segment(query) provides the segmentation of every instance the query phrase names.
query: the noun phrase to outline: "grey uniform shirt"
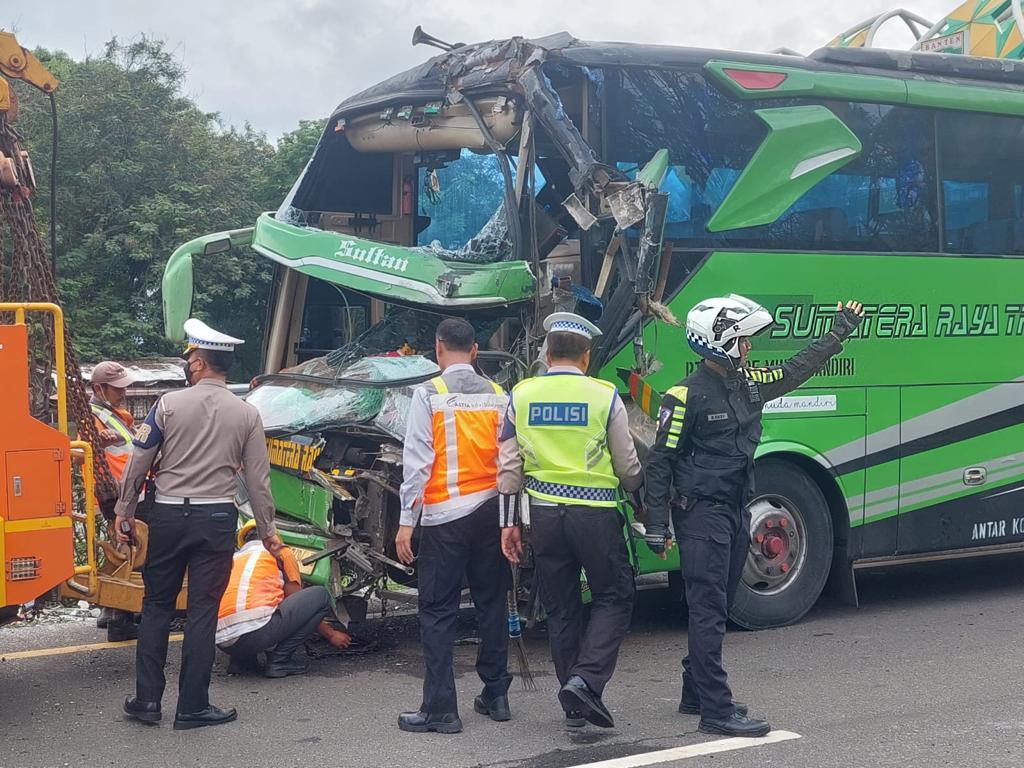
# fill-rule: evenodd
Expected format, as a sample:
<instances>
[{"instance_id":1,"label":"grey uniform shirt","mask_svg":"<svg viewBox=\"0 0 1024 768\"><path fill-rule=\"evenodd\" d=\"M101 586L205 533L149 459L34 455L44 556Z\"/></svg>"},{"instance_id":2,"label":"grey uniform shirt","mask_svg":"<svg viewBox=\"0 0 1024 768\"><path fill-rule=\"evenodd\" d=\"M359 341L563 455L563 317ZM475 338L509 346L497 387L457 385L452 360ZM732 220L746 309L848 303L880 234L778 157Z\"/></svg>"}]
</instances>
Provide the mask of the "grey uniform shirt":
<instances>
[{"instance_id":1,"label":"grey uniform shirt","mask_svg":"<svg viewBox=\"0 0 1024 768\"><path fill-rule=\"evenodd\" d=\"M607 430L607 445L614 471L625 491L634 491L643 484L643 472L629 428L628 417L625 406L616 394L610 413ZM499 447L498 478L498 491L502 494L514 494L520 492L524 486L523 462L515 432L515 418L514 403L510 401ZM548 373L584 375L579 369L571 366L554 366L549 369Z\"/></svg>"},{"instance_id":2,"label":"grey uniform shirt","mask_svg":"<svg viewBox=\"0 0 1024 768\"><path fill-rule=\"evenodd\" d=\"M193 504L233 498L236 488L236 472L242 470L260 538L276 534L274 522L275 508L269 484L269 462L263 425L257 409L230 392L223 381L207 378L186 389L167 393L160 398L138 430L131 456L125 470L115 511L118 516L133 517L138 501L138 490L159 453L160 465L156 475L157 498L188 498Z\"/></svg>"}]
</instances>

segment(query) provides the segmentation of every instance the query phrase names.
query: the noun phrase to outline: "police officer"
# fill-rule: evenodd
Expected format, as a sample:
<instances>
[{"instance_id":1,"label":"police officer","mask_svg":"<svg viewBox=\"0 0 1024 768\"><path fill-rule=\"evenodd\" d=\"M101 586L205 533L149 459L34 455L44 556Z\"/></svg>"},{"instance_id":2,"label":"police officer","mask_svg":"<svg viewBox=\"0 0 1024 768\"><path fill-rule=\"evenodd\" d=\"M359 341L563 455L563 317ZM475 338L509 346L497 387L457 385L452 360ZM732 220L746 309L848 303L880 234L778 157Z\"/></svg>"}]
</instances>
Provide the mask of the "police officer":
<instances>
[{"instance_id":1,"label":"police officer","mask_svg":"<svg viewBox=\"0 0 1024 768\"><path fill-rule=\"evenodd\" d=\"M592 339L601 333L591 322L575 314L560 312L546 318L548 370L545 375L523 380L513 390L500 445L498 488L502 496L502 548L510 562L517 564L522 552L518 505L524 477L530 512L531 540L556 673L561 687L558 696L569 726L580 727L587 721L602 727L614 727L614 720L602 700L603 691L613 672L620 647L630 624L635 588L616 498L619 485L629 492L642 485L643 474L628 427L626 411L613 384L586 376ZM580 586L581 568L585 570L592 597L590 618L586 621Z\"/></svg>"},{"instance_id":2,"label":"police officer","mask_svg":"<svg viewBox=\"0 0 1024 768\"><path fill-rule=\"evenodd\" d=\"M747 717L747 706L733 700L721 656L728 610L743 570L749 548L750 514L745 507L753 491L754 453L761 435L761 417L764 404L800 386L824 366L827 360L842 350L842 343L860 323L864 309L855 301L839 305L830 331L778 368L749 368L750 337L772 325L773 316L759 305L738 295L699 302L688 314L686 331L689 345L704 361L679 385L668 390L662 404L656 441L647 461L646 506L646 542L655 553L664 553L668 540L670 493L673 487L686 506L673 513L689 610L688 655L683 661L683 684L679 712L700 715L700 731L733 736L763 736L771 730L768 722Z\"/></svg>"},{"instance_id":3,"label":"police officer","mask_svg":"<svg viewBox=\"0 0 1024 768\"><path fill-rule=\"evenodd\" d=\"M138 430L116 508L116 524L120 539L129 541L135 512L139 487L158 454L162 455L156 475L156 503L149 521L150 538L143 573L145 591L136 657L136 695L125 698L124 711L129 717L152 723L160 720L169 629L186 570L188 574L187 616L174 729L179 730L226 723L238 717L235 708L223 709L209 704L208 691L214 657L218 607L231 573L237 521L233 500L238 469L242 468L260 537L269 552L276 554L283 546L274 526L274 505L269 486L269 464L262 422L255 408L229 392L225 382L235 346L244 342L216 331L192 318L184 326L188 339L184 367L188 388L162 395Z\"/></svg>"},{"instance_id":4,"label":"police officer","mask_svg":"<svg viewBox=\"0 0 1024 768\"><path fill-rule=\"evenodd\" d=\"M400 527L396 540L397 557L406 564L413 563L412 536L418 521L421 531L418 561L418 612L425 665L422 701L418 710L401 713L397 722L401 731L455 733L463 729L457 706L453 666L453 647L462 586L467 581L476 610L480 640L476 668L484 687L474 702L475 711L499 722L511 719L507 694L511 680L507 667L508 643L506 613L510 571L501 551L496 479L499 430L508 399L499 385L477 374L472 366L477 354L474 326L462 319L448 317L436 329L435 352L443 373L415 390L410 408L404 448Z\"/></svg>"}]
</instances>

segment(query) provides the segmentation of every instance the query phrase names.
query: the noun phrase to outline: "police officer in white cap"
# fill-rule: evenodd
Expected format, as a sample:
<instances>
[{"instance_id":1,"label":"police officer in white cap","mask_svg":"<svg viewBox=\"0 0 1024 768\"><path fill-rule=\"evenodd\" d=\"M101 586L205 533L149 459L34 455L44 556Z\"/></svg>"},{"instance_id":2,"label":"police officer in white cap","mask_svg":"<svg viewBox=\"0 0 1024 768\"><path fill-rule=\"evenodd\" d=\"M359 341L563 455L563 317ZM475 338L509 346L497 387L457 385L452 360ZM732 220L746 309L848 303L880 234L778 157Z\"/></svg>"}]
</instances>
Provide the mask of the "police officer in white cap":
<instances>
[{"instance_id":1,"label":"police officer in white cap","mask_svg":"<svg viewBox=\"0 0 1024 768\"><path fill-rule=\"evenodd\" d=\"M232 362L234 346L244 342L214 330L195 318L183 324L188 339L184 367L188 388L162 395L137 432L132 454L123 476L115 523L121 540L130 540L139 488L159 453L160 461L156 476L156 506L148 521L150 536L144 574L145 595L136 656L137 695L127 697L123 708L127 716L149 723L160 721L169 628L186 571L188 575L187 616L174 729L179 730L226 723L238 717L235 708L222 709L209 703L208 690L214 658L218 607L231 573L238 514L233 502L238 469L243 471L260 538L274 555L282 546L274 525L274 506L269 483L269 465L263 426L257 410L228 391L225 378Z\"/></svg>"},{"instance_id":2,"label":"police officer in white cap","mask_svg":"<svg viewBox=\"0 0 1024 768\"><path fill-rule=\"evenodd\" d=\"M560 312L547 317L547 374L523 380L513 390L501 439L498 481L501 505L502 547L507 559L517 564L522 552L519 524L519 494L525 485L530 510L531 540L556 672L561 688L558 697L570 727L580 727L587 721L602 727L614 727L613 719L602 700L603 691L614 670L620 645L629 627L635 590L617 499L619 486L630 492L642 485L642 471L628 427L626 411L613 384L587 376L592 339L601 333L593 323L576 314ZM581 567L586 573L593 600L589 620L585 618L580 587Z\"/></svg>"}]
</instances>

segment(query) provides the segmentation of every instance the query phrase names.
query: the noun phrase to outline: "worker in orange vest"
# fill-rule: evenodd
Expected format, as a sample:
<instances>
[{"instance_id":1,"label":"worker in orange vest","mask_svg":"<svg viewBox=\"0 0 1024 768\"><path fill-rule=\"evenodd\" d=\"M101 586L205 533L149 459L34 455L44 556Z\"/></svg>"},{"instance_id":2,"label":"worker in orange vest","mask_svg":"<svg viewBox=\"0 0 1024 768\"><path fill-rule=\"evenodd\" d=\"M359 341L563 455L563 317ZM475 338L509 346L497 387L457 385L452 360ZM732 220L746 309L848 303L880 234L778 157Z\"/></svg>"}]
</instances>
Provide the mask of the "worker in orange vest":
<instances>
[{"instance_id":1,"label":"worker in orange vest","mask_svg":"<svg viewBox=\"0 0 1024 768\"><path fill-rule=\"evenodd\" d=\"M417 388L412 396L404 449L400 528L395 542L400 561L410 565L415 559L411 542L417 522L420 528L418 559L418 611L425 664L422 702L417 710L400 714L398 725L404 731L454 733L461 731L452 664L457 617L464 580L468 582L476 611L480 638L476 669L485 687L474 703L474 710L498 722L511 719L507 693L511 680L507 667L508 647L506 599L511 573L501 553L497 488L498 432L508 399L500 386L477 374L472 366L478 352L474 327L464 320L449 317L437 325L435 351L442 374Z\"/></svg>"},{"instance_id":2,"label":"worker in orange vest","mask_svg":"<svg viewBox=\"0 0 1024 768\"><path fill-rule=\"evenodd\" d=\"M105 361L94 366L90 379L92 393L90 407L104 452L107 465L114 480L119 484L130 456L135 435L134 417L126 407L126 389L136 381L119 362ZM104 607L97 619L97 627L107 630L108 641L113 642L135 639L138 633L133 614L126 611ZM113 523L115 498L96 498L102 514L109 523Z\"/></svg>"},{"instance_id":3,"label":"worker in orange vest","mask_svg":"<svg viewBox=\"0 0 1024 768\"><path fill-rule=\"evenodd\" d=\"M298 563L291 549L283 546L275 556L265 549L257 534L255 521L249 521L239 530L239 551L234 556L230 580L220 604L216 634L217 646L231 657L229 674L258 670L258 653L266 652L263 674L270 679L305 673L307 667L293 660L293 654L310 635L317 632L338 649L347 648L351 642L350 634L332 627L325 619L331 611L331 597L322 585L303 588Z\"/></svg>"}]
</instances>

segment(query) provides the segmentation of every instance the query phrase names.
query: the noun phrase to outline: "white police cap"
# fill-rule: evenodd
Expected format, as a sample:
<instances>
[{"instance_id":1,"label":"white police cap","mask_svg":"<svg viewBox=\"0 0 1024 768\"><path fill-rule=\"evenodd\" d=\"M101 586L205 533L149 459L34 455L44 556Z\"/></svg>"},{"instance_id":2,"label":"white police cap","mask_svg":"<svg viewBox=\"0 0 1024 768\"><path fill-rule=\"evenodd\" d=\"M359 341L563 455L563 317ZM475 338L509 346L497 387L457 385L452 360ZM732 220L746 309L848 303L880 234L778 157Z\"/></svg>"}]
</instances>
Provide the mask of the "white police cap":
<instances>
[{"instance_id":1,"label":"white police cap","mask_svg":"<svg viewBox=\"0 0 1024 768\"><path fill-rule=\"evenodd\" d=\"M232 352L236 345L244 344L243 340L232 337L211 328L199 319L191 318L186 320L183 327L187 338L186 353L196 349L205 349Z\"/></svg>"},{"instance_id":2,"label":"white police cap","mask_svg":"<svg viewBox=\"0 0 1024 768\"><path fill-rule=\"evenodd\" d=\"M601 330L594 324L582 316L567 312L557 312L548 316L542 324L546 332L567 332L579 334L589 339L602 335Z\"/></svg>"}]
</instances>

